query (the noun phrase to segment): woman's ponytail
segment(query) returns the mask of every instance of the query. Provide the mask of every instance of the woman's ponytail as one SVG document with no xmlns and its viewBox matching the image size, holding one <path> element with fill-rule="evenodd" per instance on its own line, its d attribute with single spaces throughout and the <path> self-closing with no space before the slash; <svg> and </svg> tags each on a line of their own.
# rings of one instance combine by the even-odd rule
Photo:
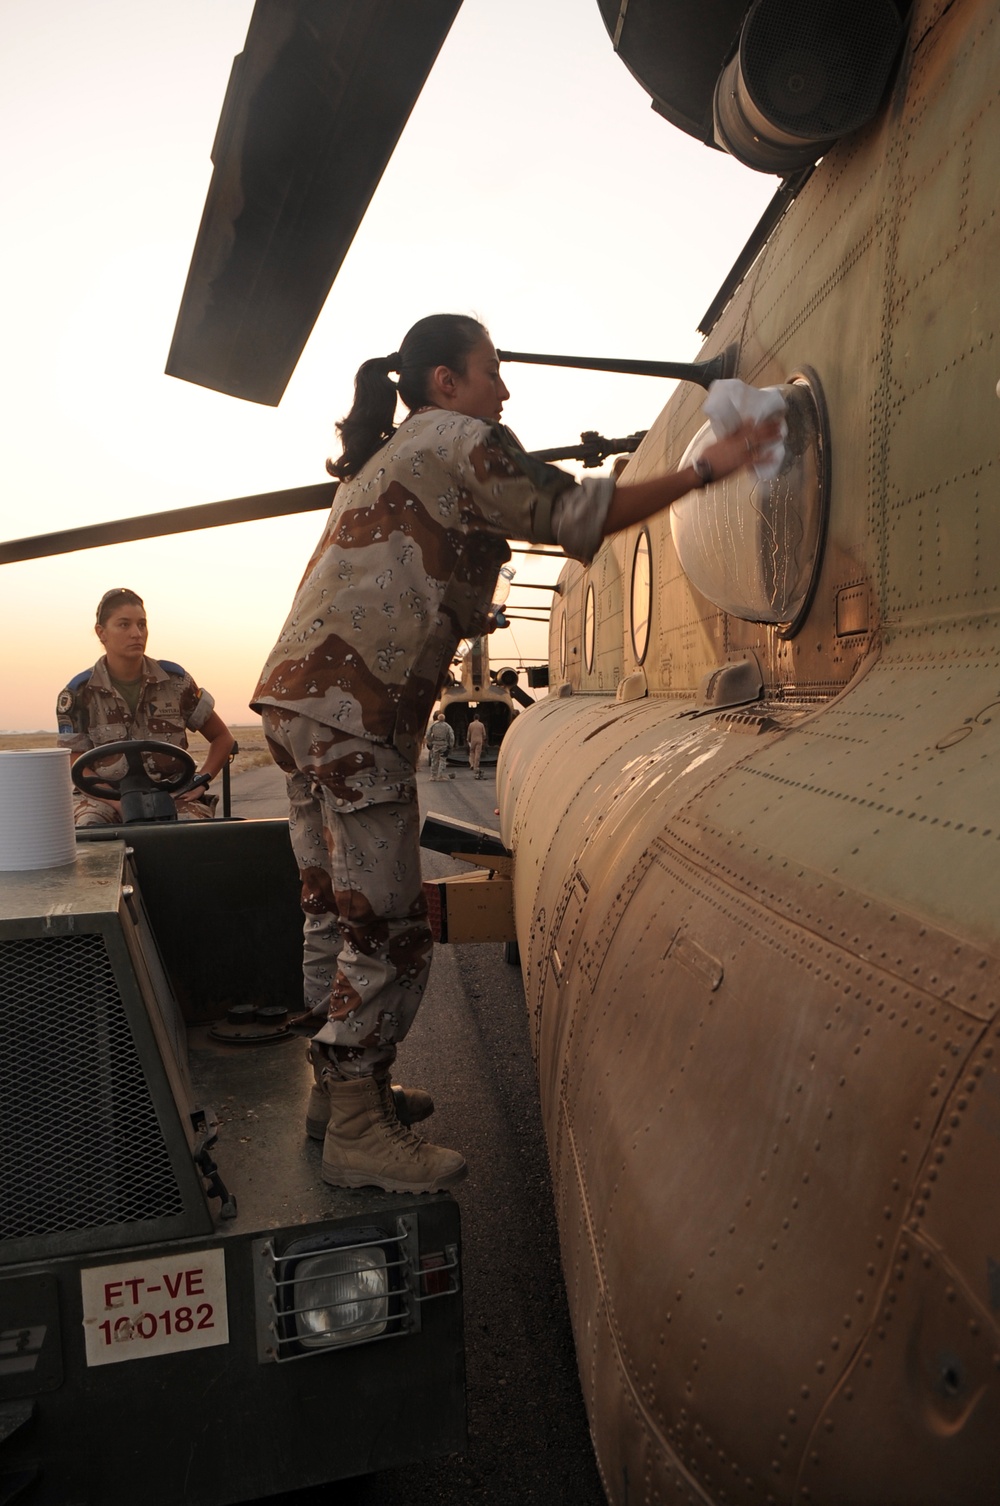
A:
<svg viewBox="0 0 1000 1506">
<path fill-rule="evenodd" d="M 336 425 L 343 451 L 337 461 L 327 460 L 327 471 L 343 480 L 350 480 L 393 435 L 397 394 L 411 411 L 427 403 L 430 372 L 442 365 L 464 376 L 469 352 L 488 334 L 484 326 L 472 317 L 461 315 L 432 315 L 417 322 L 406 334 L 398 352 L 388 357 L 369 360 L 360 367 L 355 380 L 355 401 L 348 415 Z M 389 375 L 395 371 L 400 377 L 398 388 Z"/>
<path fill-rule="evenodd" d="M 398 368 L 398 354 L 387 358 L 377 358 L 364 362 L 356 374 L 354 403 L 349 413 L 336 426 L 343 451 L 337 461 L 327 461 L 327 469 L 342 480 L 347 480 L 356 474 L 366 462 L 394 433 L 394 419 L 398 389 L 388 373 Z"/>
</svg>

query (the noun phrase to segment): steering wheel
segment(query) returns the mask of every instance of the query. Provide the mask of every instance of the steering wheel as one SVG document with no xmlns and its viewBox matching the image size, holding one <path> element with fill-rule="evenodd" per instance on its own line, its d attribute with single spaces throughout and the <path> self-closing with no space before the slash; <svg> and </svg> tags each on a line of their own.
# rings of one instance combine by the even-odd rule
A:
<svg viewBox="0 0 1000 1506">
<path fill-rule="evenodd" d="M 209 781 L 205 776 L 193 777 L 196 767 L 195 761 L 187 751 L 172 744 L 150 739 L 111 742 L 87 750 L 72 764 L 71 774 L 74 785 L 82 791 L 100 798 L 117 800 L 129 789 L 156 790 L 169 795 L 183 793 Z M 161 776 L 150 774 L 143 761 L 143 753 L 169 757 L 181 766 L 177 772 Z M 117 756 L 125 758 L 126 772 L 116 779 L 90 772 L 92 765 Z"/>
</svg>

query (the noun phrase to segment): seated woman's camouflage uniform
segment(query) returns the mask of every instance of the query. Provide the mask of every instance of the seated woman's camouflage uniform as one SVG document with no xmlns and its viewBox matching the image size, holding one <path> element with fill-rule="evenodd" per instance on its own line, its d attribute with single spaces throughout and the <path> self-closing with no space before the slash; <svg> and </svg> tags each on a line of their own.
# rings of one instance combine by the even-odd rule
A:
<svg viewBox="0 0 1000 1506">
<path fill-rule="evenodd" d="M 112 683 L 105 655 L 91 668 L 75 676 L 57 697 L 58 746 L 69 748 L 75 758 L 87 750 L 117 741 L 150 739 L 171 743 L 183 749 L 188 748 L 187 730 L 201 731 L 213 714 L 214 700 L 179 664 L 143 657 L 142 681 L 135 713 Z M 74 817 L 77 827 L 116 825 L 122 819 L 115 803 L 74 789 Z M 204 797 L 177 802 L 180 820 L 212 819 L 218 796 Z M 98 767 L 95 773 L 115 779 L 124 772 L 124 761 L 109 759 L 106 767 Z M 160 764 L 153 754 L 144 759 L 154 778 Z M 176 763 L 163 759 L 162 772 L 176 773 Z"/>
</svg>

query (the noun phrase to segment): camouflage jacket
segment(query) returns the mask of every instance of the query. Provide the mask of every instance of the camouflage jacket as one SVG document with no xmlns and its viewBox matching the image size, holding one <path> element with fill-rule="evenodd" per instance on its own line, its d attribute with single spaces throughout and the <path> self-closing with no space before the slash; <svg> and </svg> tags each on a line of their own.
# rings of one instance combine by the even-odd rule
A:
<svg viewBox="0 0 1000 1506">
<path fill-rule="evenodd" d="M 154 739 L 187 748 L 186 730 L 201 730 L 215 709 L 212 695 L 198 687 L 190 675 L 178 664 L 143 657 L 144 682 L 134 719 L 125 702 L 111 685 L 105 656 L 91 668 L 72 678 L 57 699 L 58 746 L 69 748 L 75 756 L 95 746 L 122 740 Z"/>
<path fill-rule="evenodd" d="M 435 751 L 449 751 L 455 746 L 455 735 L 453 730 L 446 721 L 433 721 L 427 732 L 425 742 L 428 749 Z"/>
<path fill-rule="evenodd" d="M 510 557 L 506 537 L 572 546 L 578 536 L 585 554 L 595 549 L 614 486 L 598 481 L 601 492 L 583 492 L 571 475 L 530 458 L 497 426 L 445 410 L 429 409 L 412 414 L 355 478 L 339 487 L 329 519 L 304 575 L 281 634 L 265 664 L 251 704 L 256 711 L 269 705 L 304 715 L 339 735 L 393 745 L 414 765 L 420 739 L 460 639 L 483 632 L 500 565 Z M 563 493 L 576 493 L 576 530 L 553 526 L 553 510 Z"/>
</svg>

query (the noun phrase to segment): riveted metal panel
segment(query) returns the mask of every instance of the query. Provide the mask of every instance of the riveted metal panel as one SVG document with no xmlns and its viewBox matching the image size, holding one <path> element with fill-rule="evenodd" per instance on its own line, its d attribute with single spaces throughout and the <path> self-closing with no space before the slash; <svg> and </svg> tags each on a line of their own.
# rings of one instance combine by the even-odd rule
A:
<svg viewBox="0 0 1000 1506">
<path fill-rule="evenodd" d="M 966 0 L 957 6 L 915 5 L 910 40 L 887 111 L 825 158 L 790 208 L 726 311 L 703 355 L 734 341 L 739 344 L 739 376 L 758 385 L 784 381 L 804 363 L 817 368 L 828 406 L 835 470 L 830 529 L 812 610 L 793 642 L 783 645 L 765 628 L 726 617 L 691 588 L 680 569 L 667 528 L 652 531 L 654 609 L 646 671 L 651 691 L 683 695 L 732 651 L 753 649 L 765 667 L 769 687 L 801 700 L 829 697 L 848 683 L 885 621 L 927 621 L 995 606 L 997 586 L 991 566 L 1000 543 L 990 480 L 996 466 L 995 423 L 997 360 L 992 279 L 1000 247 L 994 190 L 1000 168 L 995 76 L 999 19 L 986 0 Z M 641 480 L 676 465 L 699 423 L 700 393 L 681 388 L 630 464 L 630 478 Z M 838 627 L 839 592 L 868 589 L 869 613 L 846 631 Z M 625 623 L 622 637 L 624 674 L 634 666 Z M 627 551 L 634 531 L 604 550 Z"/>
<path fill-rule="evenodd" d="M 904 1500 L 911 1506 L 935 1506 L 941 1502 L 992 1501 L 995 1497 L 996 1479 L 984 1477 L 981 1460 L 991 1454 L 1000 1424 L 1000 1408 L 995 1381 L 997 1333 L 939 1249 L 916 1236 L 903 1236 L 893 1254 L 893 1266 L 877 1328 L 858 1349 L 852 1367 L 814 1425 L 799 1471 L 798 1497 L 814 1506 L 840 1506 L 845 1499 Z M 890 1413 L 903 1413 L 911 1419 L 910 1446 L 906 1451 L 885 1451 L 873 1435 L 871 1448 L 857 1446 L 866 1420 Z"/>
<path fill-rule="evenodd" d="M 513 825 L 503 825 L 504 842 L 516 845 L 515 909 L 540 1078 L 547 1092 L 558 1084 L 565 1044 L 572 1029 L 576 998 L 561 989 L 560 979 L 566 968 L 577 968 L 582 957 L 589 976 L 596 976 L 611 936 L 631 897 L 643 867 L 651 799 L 679 805 L 692 789 L 708 781 L 712 769 L 747 756 L 751 740 L 733 737 L 711 720 L 692 720 L 649 700 L 622 705 L 602 699 L 549 702 L 519 719 L 516 740 L 501 750 L 497 779 L 502 789 L 517 783 L 527 792 Z M 573 915 L 566 919 L 581 891 L 599 880 L 607 887 L 597 921 L 582 937 Z M 552 875 L 566 874 L 553 889 Z M 559 757 L 553 760 L 550 749 L 559 746 Z"/>
<path fill-rule="evenodd" d="M 996 605 L 998 587 L 991 564 L 1000 540 L 989 480 L 997 465 L 995 434 L 996 348 L 989 293 L 1000 245 L 993 190 L 1000 170 L 1000 117 L 996 95 L 997 18 L 993 6 L 964 4 L 967 26 L 942 27 L 929 36 L 915 56 L 906 119 L 911 148 L 901 153 L 885 353 L 887 390 L 893 398 L 887 416 L 883 574 L 887 613 L 908 621 Z"/>
<path fill-rule="evenodd" d="M 835 601 L 835 612 L 836 632 L 838 636 L 867 632 L 871 624 L 869 593 L 865 582 L 845 586 L 837 590 Z"/>
<path fill-rule="evenodd" d="M 633 898 L 641 880 L 652 860 L 652 851 L 644 850 L 623 878 L 613 895 L 609 895 L 596 929 L 587 929 L 582 933 L 575 961 L 575 965 L 581 979 L 591 988 L 595 987 L 606 955 L 622 917 Z"/>
<path fill-rule="evenodd" d="M 739 376 L 763 386 L 807 365 L 817 370 L 829 410 L 833 477 L 829 531 L 812 608 L 794 638 L 724 617 L 683 579 L 666 527 L 651 526 L 654 597 L 646 700 L 627 724 L 610 709 L 566 703 L 515 729 L 501 764 L 503 820 L 516 855 L 515 892 L 581 1373 L 608 1495 L 614 1501 L 979 1503 L 992 1506 L 999 1466 L 1000 1206 L 988 1195 L 1000 1172 L 998 847 L 1000 662 L 997 604 L 996 388 L 1000 15 L 987 0 L 915 0 L 905 56 L 881 117 L 828 154 L 790 207 L 716 325 L 709 350 L 737 342 Z M 751 650 L 766 686 L 753 739 L 685 719 L 700 678 Z M 701 394 L 680 388 L 628 467 L 637 481 L 675 466 L 699 421 Z M 635 531 L 605 546 L 619 564 L 631 558 Z M 623 674 L 635 667 L 623 620 Z"/>
<path fill-rule="evenodd" d="M 907 1230 L 949 1254 L 949 1269 L 963 1280 L 970 1301 L 978 1309 L 981 1334 L 1000 1321 L 1000 1220 L 994 1199 L 970 1192 L 978 1187 L 985 1167 L 992 1166 L 1000 1141 L 1000 1026 L 995 1018 L 955 1080 L 944 1100 L 934 1136 L 924 1160 Z M 980 990 L 990 969 L 983 958 L 968 960 Z M 990 1354 L 995 1370 L 1000 1369 L 1000 1348 Z M 956 1249 L 963 1253 L 960 1267 L 953 1257 Z"/>
<path fill-rule="evenodd" d="M 737 895 L 663 844 L 618 929 L 604 965 L 615 983 L 589 999 L 568 1045 L 562 1104 L 578 1187 L 586 1189 L 586 1230 L 607 1313 L 607 1335 L 634 1396 L 673 1397 L 673 1411 L 647 1409 L 635 1428 L 657 1438 L 711 1495 L 721 1481 L 714 1429 L 725 1418 L 725 1453 L 752 1483 L 771 1478 L 786 1496 L 802 1462 L 808 1433 L 876 1319 L 894 1242 L 919 1194 L 921 1165 L 946 1092 L 965 1069 L 982 1033 L 982 1020 L 901 977 L 894 949 L 875 951 L 888 916 L 868 913 L 868 961 L 846 946 Z M 674 939 L 677 930 L 724 970 L 686 966 Z M 769 1390 L 756 1395 L 736 1357 L 748 1355 L 773 1379 Z M 612 1425 L 599 1421 L 602 1453 L 617 1450 Z M 630 1310 L 637 1288 L 647 1299 L 642 1323 Z M 592 1415 L 608 1415 L 596 1380 Z M 947 938 L 936 937 L 939 957 L 947 954 Z"/>
<path fill-rule="evenodd" d="M 960 656 L 939 652 L 924 638 L 907 658 L 879 662 L 849 696 L 820 712 L 717 783 L 681 817 L 681 834 L 690 847 L 729 867 L 751 861 L 769 873 L 770 887 L 779 888 L 800 868 L 812 866 L 821 850 L 824 870 L 836 885 L 870 894 L 895 908 L 922 917 L 955 935 L 1000 948 L 996 879 L 1000 862 L 1000 715 L 1000 655 L 986 648 Z"/>
</svg>

